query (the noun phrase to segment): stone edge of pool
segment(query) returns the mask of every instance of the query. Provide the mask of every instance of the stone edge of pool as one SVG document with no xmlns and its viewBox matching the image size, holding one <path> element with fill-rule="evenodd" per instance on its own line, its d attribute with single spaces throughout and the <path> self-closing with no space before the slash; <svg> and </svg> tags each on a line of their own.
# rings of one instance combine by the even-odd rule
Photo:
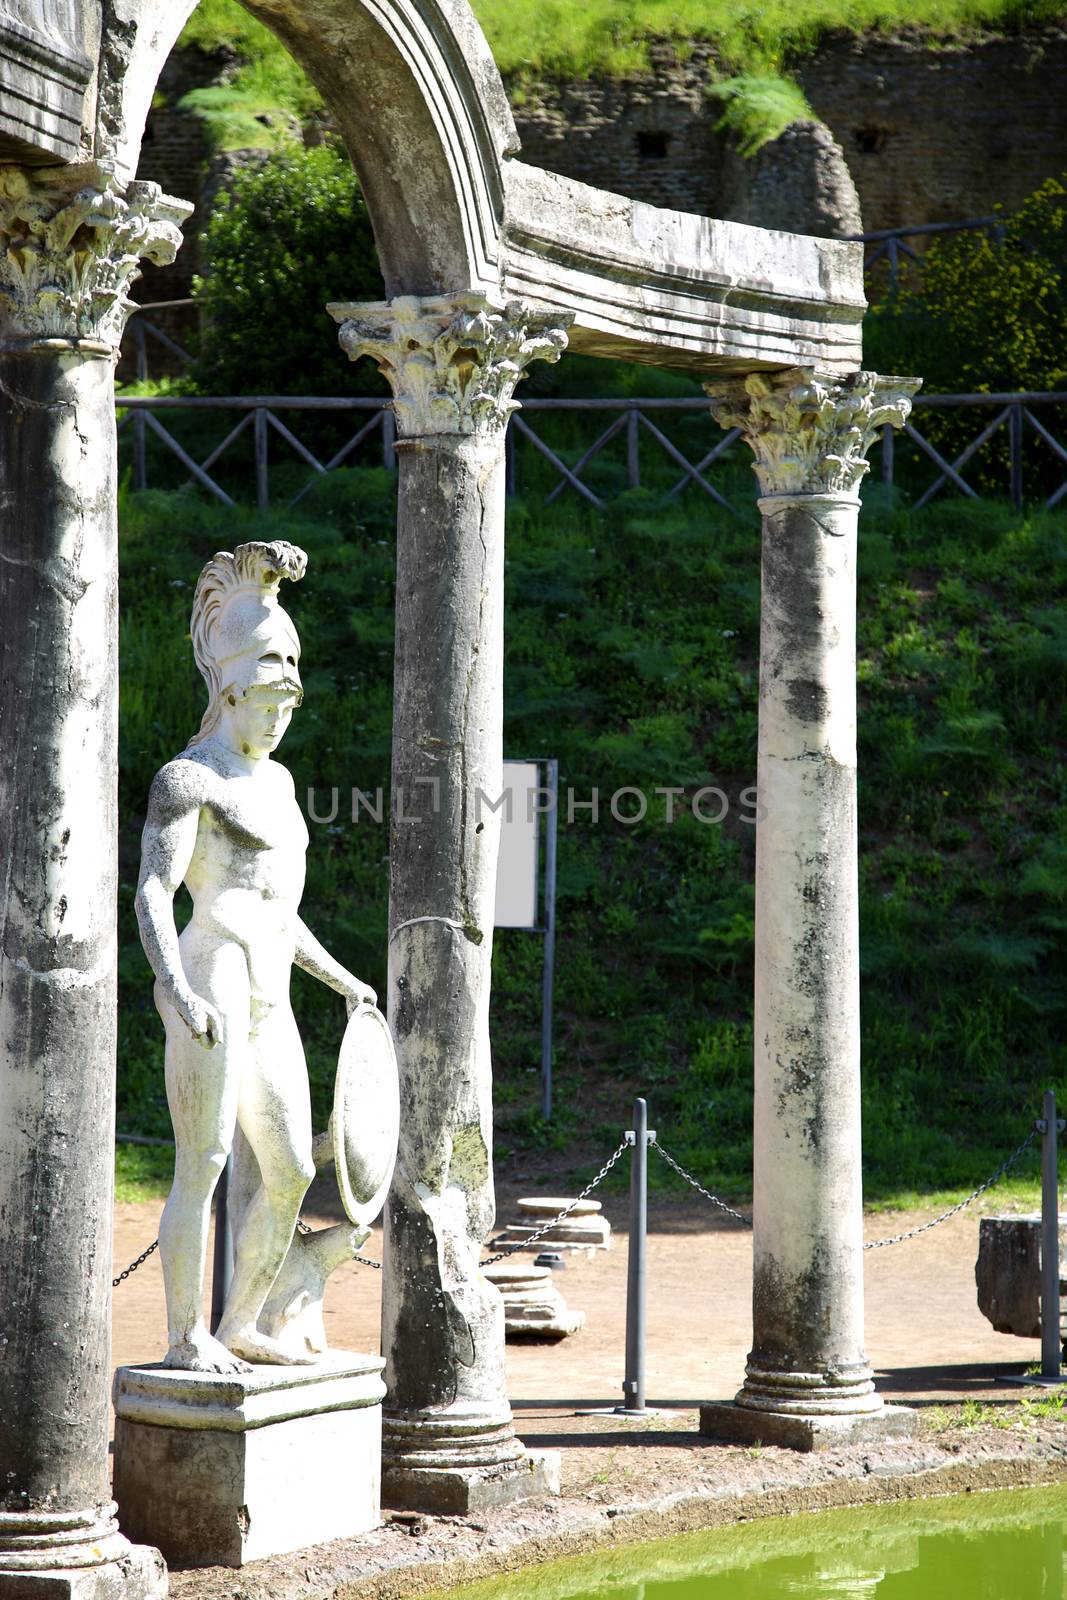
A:
<svg viewBox="0 0 1067 1600">
<path fill-rule="evenodd" d="M 693 1457 L 679 1460 L 675 1486 L 654 1496 L 626 1499 L 625 1488 L 599 1504 L 574 1489 L 555 1500 L 504 1508 L 472 1517 L 393 1520 L 367 1535 L 256 1563 L 243 1569 L 211 1568 L 171 1572 L 171 1600 L 403 1600 L 598 1549 L 726 1526 L 753 1519 L 1007 1488 L 1032 1488 L 1067 1483 L 1067 1425 L 1055 1424 L 1027 1433 L 982 1429 L 961 1438 L 897 1442 L 875 1449 L 858 1447 L 826 1457 L 798 1456 L 782 1450 L 747 1451 L 736 1447 L 710 1447 L 700 1469 L 715 1466 L 718 1481 L 693 1484 Z M 617 1454 L 628 1451 L 621 1438 Z"/>
</svg>

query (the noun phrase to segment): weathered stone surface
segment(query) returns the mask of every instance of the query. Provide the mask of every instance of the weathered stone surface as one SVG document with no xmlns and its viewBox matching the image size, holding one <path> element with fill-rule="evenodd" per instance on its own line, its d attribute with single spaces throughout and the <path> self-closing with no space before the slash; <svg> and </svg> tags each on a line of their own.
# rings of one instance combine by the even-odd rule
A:
<svg viewBox="0 0 1067 1600">
<path fill-rule="evenodd" d="M 573 1203 L 565 1197 L 522 1198 L 516 1203 L 525 1220 L 508 1224 L 493 1244 L 514 1249 L 580 1251 L 591 1257 L 594 1251 L 610 1249 L 612 1241 L 611 1224 L 601 1213 L 601 1203 L 596 1201 L 579 1202 L 567 1217 L 542 1233 L 540 1229 Z M 531 1244 L 525 1242 L 533 1232 L 541 1236 Z"/>
<path fill-rule="evenodd" d="M 86 51 L 94 36 L 98 27 L 91 7 L 78 0 L 5 0 L 0 12 L 0 159 L 42 159 L 71 161 L 86 153 L 83 144 L 86 129 L 88 92 L 95 64 Z"/>
<path fill-rule="evenodd" d="M 853 1445 L 913 1436 L 918 1430 L 919 1414 L 911 1408 L 881 1404 L 874 1413 L 859 1415 L 809 1415 L 772 1411 L 752 1411 L 739 1403 L 706 1404 L 700 1408 L 700 1432 L 704 1437 L 739 1443 L 774 1445 L 805 1452 L 818 1452 L 844 1448 Z"/>
<path fill-rule="evenodd" d="M 485 1268 L 485 1276 L 499 1291 L 504 1302 L 505 1336 L 508 1340 L 558 1340 L 579 1331 L 586 1321 L 585 1312 L 569 1310 L 557 1287 L 550 1268 L 497 1264 Z"/>
<path fill-rule="evenodd" d="M 862 373 L 836 384 L 808 372 L 789 372 L 709 392 L 720 424 L 741 427 L 754 452 L 763 521 L 756 877 L 753 1345 L 737 1407 L 764 1414 L 853 1416 L 881 1410 L 863 1340 L 856 763 L 855 545 L 864 454 L 877 427 L 906 418 L 916 383 Z"/>
<path fill-rule="evenodd" d="M 377 1525 L 380 1513 L 381 1358 L 335 1351 L 310 1370 L 261 1367 L 252 1374 L 222 1376 L 173 1371 L 156 1366 L 118 1369 L 115 1380 L 115 1486 L 121 1524 L 131 1537 L 154 1541 L 169 1561 L 190 1565 L 242 1566 L 249 1561 L 365 1531 Z"/>
<path fill-rule="evenodd" d="M 735 221 L 789 233 L 808 234 L 826 238 L 847 238 L 863 231 L 859 198 L 843 152 L 830 130 L 821 122 L 804 119 L 790 124 L 777 138 L 763 145 L 752 158 L 734 157 L 730 183 L 722 198 L 721 213 Z"/>
<path fill-rule="evenodd" d="M 7 1600 L 165 1600 L 169 1587 L 167 1570 L 160 1552 L 142 1545 L 130 1545 L 124 1540 L 125 1553 L 103 1565 L 36 1571 L 6 1571 L 0 1564 L 0 1594 Z"/>
<path fill-rule="evenodd" d="M 570 347 L 586 353 L 713 372 L 746 370 L 754 366 L 815 366 L 842 373 L 856 370 L 861 360 L 860 328 L 864 309 L 861 245 L 761 230 L 739 224 L 663 210 L 513 161 L 508 165 L 507 288 L 539 308 L 573 312 Z"/>
<path fill-rule="evenodd" d="M 479 1494 L 518 1494 L 544 1486 L 515 1437 L 505 1391 L 503 1308 L 498 1294 L 479 1272 L 479 1252 L 493 1225 L 492 1088 L 488 1011 L 500 812 L 484 802 L 498 800 L 502 783 L 504 427 L 521 370 L 536 355 L 558 356 L 565 334 L 520 307 L 462 297 L 332 309 L 350 357 L 370 351 L 393 386 L 400 431 L 390 913 L 389 1008 L 401 1075 L 401 1136 L 395 1179 L 387 1208 L 383 1284 L 383 1343 L 389 1399 L 384 1422 L 383 1477 L 389 1503 L 436 1508 L 466 1473 Z"/>
<path fill-rule="evenodd" d="M 113 359 L 140 250 L 174 249 L 184 208 L 145 186 L 130 196 L 102 168 L 31 169 L 0 167 L 0 499 L 5 560 L 0 564 L 0 735 L 7 753 L 0 775 L 4 893 L 0 911 L 0 1247 L 4 1276 L 4 1358 L 0 1365 L 0 1593 L 66 1561 L 98 1571 L 74 1586 L 118 1595 L 127 1583 L 147 1595 L 160 1581 L 158 1556 L 130 1550 L 111 1519 L 107 1465 L 111 1215 L 114 1128 L 117 658 L 117 566 Z"/>
<path fill-rule="evenodd" d="M 506 1398 L 493 1409 L 486 1405 L 457 1402 L 454 1406 L 391 1416 L 388 1422 L 388 1447 L 383 1462 L 383 1498 L 386 1505 L 398 1509 L 417 1509 L 455 1516 L 527 1498 L 559 1493 L 561 1464 L 559 1452 L 528 1452 L 515 1437 Z"/>
<path fill-rule="evenodd" d="M 982 1217 L 979 1226 L 979 1250 L 975 1268 L 978 1307 L 997 1332 L 1038 1339 L 1041 1333 L 1041 1217 L 1034 1216 Z M 1067 1222 L 1060 1222 L 1060 1275 L 1064 1276 L 1063 1262 L 1067 1257 Z"/>
<path fill-rule="evenodd" d="M 181 225 L 192 210 L 187 203 L 162 194 L 157 184 L 133 184 L 124 190 L 106 169 L 92 164 L 84 167 L 32 168 L 0 165 L 0 338 L 5 342 L 56 339 L 97 341 L 116 351 L 132 303 L 126 291 L 139 274 L 140 259 L 149 257 L 158 263 L 172 260 L 181 242 Z"/>
</svg>

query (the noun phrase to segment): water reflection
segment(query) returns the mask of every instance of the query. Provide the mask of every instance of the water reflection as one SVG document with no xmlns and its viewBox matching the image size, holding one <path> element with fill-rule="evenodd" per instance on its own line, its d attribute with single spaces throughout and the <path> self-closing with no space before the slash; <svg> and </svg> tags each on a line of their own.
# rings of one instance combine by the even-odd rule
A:
<svg viewBox="0 0 1067 1600">
<path fill-rule="evenodd" d="M 656 1543 L 611 1549 L 452 1591 L 449 1600 L 612 1600 L 1064 1600 L 1064 1536 L 1067 1529 L 1067 1487 L 1014 1491 L 759 1521 Z"/>
</svg>

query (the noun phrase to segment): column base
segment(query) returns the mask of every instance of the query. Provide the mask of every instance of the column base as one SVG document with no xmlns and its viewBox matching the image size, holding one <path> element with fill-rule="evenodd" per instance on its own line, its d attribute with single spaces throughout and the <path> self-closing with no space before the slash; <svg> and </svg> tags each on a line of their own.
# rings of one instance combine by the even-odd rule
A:
<svg viewBox="0 0 1067 1600">
<path fill-rule="evenodd" d="M 188 1566 L 242 1566 L 251 1561 L 368 1531 L 380 1521 L 380 1439 L 383 1361 L 379 1357 L 332 1351 L 313 1366 L 259 1366 L 250 1374 L 210 1375 L 151 1366 L 118 1369 L 114 1386 L 116 1417 L 114 1483 L 122 1529 L 134 1538 L 151 1539 L 170 1561 Z"/>
<path fill-rule="evenodd" d="M 2 1567 L 4 1553 L 0 1552 L 0 1600 L 164 1600 L 168 1592 L 168 1572 L 159 1550 L 141 1545 L 131 1545 L 123 1541 L 126 1550 L 116 1558 L 93 1567 L 9 1571 Z"/>
<path fill-rule="evenodd" d="M 820 1414 L 758 1410 L 733 1402 L 719 1402 L 700 1406 L 699 1432 L 703 1437 L 734 1443 L 773 1445 L 805 1452 L 814 1452 L 913 1436 L 918 1428 L 918 1415 L 912 1408 L 882 1404 L 877 1410 L 848 1415 Z"/>
<path fill-rule="evenodd" d="M 382 1497 L 385 1504 L 396 1509 L 420 1510 L 446 1515 L 462 1515 L 518 1500 L 548 1496 L 560 1493 L 560 1456 L 558 1452 L 528 1452 L 514 1434 L 510 1406 L 489 1410 L 462 1403 L 438 1410 L 386 1414 L 383 1426 Z"/>
</svg>

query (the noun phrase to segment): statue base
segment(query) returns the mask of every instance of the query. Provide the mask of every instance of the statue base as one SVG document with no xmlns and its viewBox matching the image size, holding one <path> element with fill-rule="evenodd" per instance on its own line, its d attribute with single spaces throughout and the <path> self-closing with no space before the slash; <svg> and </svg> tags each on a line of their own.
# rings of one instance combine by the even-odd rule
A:
<svg viewBox="0 0 1067 1600">
<path fill-rule="evenodd" d="M 365 1532 L 380 1522 L 381 1402 L 385 1393 L 381 1357 L 333 1351 L 312 1366 L 260 1366 L 247 1375 L 211 1375 L 167 1369 L 157 1365 L 119 1368 L 114 1381 L 115 1422 L 114 1485 L 121 1529 L 128 1537 L 157 1546 L 171 1564 L 241 1566 L 254 1560 Z"/>
<path fill-rule="evenodd" d="M 751 1409 L 732 1402 L 719 1402 L 700 1406 L 699 1433 L 705 1437 L 731 1443 L 773 1445 L 805 1452 L 816 1452 L 913 1436 L 918 1427 L 918 1414 L 908 1406 L 884 1405 L 872 1412 L 845 1415 L 811 1414 Z"/>
</svg>

